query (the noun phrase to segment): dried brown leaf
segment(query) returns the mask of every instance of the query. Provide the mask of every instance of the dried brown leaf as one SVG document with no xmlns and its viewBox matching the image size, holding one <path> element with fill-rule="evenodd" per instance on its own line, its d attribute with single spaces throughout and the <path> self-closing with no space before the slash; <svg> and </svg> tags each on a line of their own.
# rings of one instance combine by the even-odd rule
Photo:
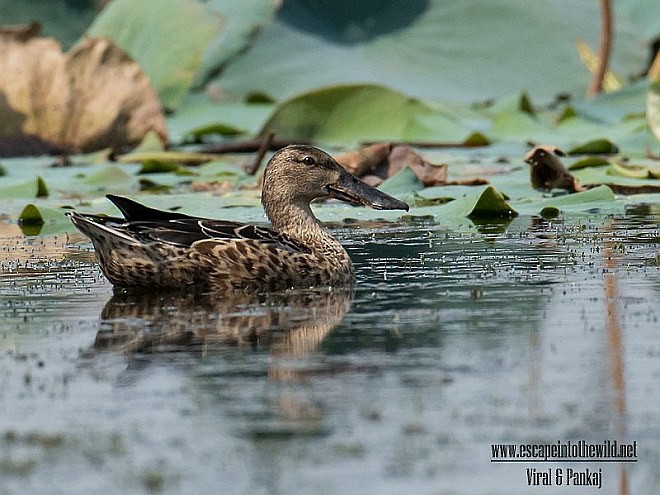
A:
<svg viewBox="0 0 660 495">
<path fill-rule="evenodd" d="M 384 180 L 383 178 L 377 175 L 372 174 L 368 174 L 366 175 L 361 177 L 362 181 L 364 182 L 368 185 L 372 187 L 376 187 L 380 185 Z"/>
<path fill-rule="evenodd" d="M 388 157 L 388 162 L 387 177 L 390 177 L 406 166 L 412 169 L 424 186 L 433 186 L 445 184 L 447 180 L 447 168 L 446 164 L 436 165 L 430 163 L 425 160 L 409 146 L 405 145 L 399 145 L 394 147 Z"/>
<path fill-rule="evenodd" d="M 388 142 L 379 142 L 367 145 L 357 150 L 344 153 L 336 156 L 337 161 L 346 169 L 353 174 L 360 177 L 370 185 L 376 186 L 385 179 L 394 175 L 406 166 L 412 169 L 420 181 L 426 186 L 432 186 L 445 184 L 447 179 L 447 165 L 435 165 L 428 162 L 422 157 L 410 146 L 403 144 L 392 145 Z"/>
<path fill-rule="evenodd" d="M 650 184 L 643 184 L 635 185 L 625 184 L 605 183 L 603 184 L 588 184 L 584 186 L 587 189 L 598 187 L 602 185 L 606 185 L 616 194 L 622 195 L 649 194 L 655 194 L 660 193 L 660 185 Z"/>
<path fill-rule="evenodd" d="M 193 181 L 190 186 L 191 192 L 207 192 L 216 195 L 221 195 L 231 190 L 232 190 L 233 186 L 230 182 L 226 181 L 200 182 L 195 182 Z"/>
<path fill-rule="evenodd" d="M 390 143 L 382 142 L 365 146 L 357 150 L 344 153 L 336 156 L 336 160 L 347 170 L 354 175 L 361 176 L 371 173 L 381 164 L 387 159 L 392 147 Z"/>
<path fill-rule="evenodd" d="M 470 186 L 474 186 L 485 185 L 491 183 L 487 180 L 482 178 L 471 178 L 473 179 L 468 179 L 452 181 L 448 181 L 443 185 L 453 185 Z"/>
<path fill-rule="evenodd" d="M 11 74 L 11 77 L 0 78 L 0 141 L 13 140 L 30 137 L 73 152 L 87 152 L 109 147 L 118 148 L 138 144 L 149 131 L 154 131 L 165 143 L 167 139 L 166 126 L 158 98 L 150 85 L 148 78 L 136 62 L 109 40 L 102 38 L 86 38 L 64 55 L 58 42 L 48 38 L 32 38 L 24 42 L 0 36 L 0 74 Z"/>
</svg>

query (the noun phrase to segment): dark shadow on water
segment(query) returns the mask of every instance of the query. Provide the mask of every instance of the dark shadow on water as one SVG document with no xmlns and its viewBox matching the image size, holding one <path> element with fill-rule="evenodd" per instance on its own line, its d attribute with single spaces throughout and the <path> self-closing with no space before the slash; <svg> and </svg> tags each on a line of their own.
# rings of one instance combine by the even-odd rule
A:
<svg viewBox="0 0 660 495">
<path fill-rule="evenodd" d="M 339 44 L 348 45 L 356 45 L 371 41 L 381 36 L 402 30 L 417 21 L 428 9 L 429 0 L 412 0 L 402 3 L 395 0 L 377 0 L 365 1 L 343 0 L 290 0 L 284 2 L 277 16 L 279 21 L 300 30 Z"/>
</svg>

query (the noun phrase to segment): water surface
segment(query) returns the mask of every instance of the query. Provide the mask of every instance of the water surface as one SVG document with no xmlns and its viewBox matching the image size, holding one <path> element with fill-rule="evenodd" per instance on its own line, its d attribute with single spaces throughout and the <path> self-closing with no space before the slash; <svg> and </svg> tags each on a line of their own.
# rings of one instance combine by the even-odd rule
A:
<svg viewBox="0 0 660 495">
<path fill-rule="evenodd" d="M 660 284 L 660 230 L 654 217 L 631 217 L 600 222 L 546 223 L 521 218 L 510 225 L 483 225 L 458 232 L 427 223 L 335 228 L 354 260 L 359 281 L 353 291 L 309 291 L 255 300 L 152 294 L 146 296 L 116 295 L 93 261 L 88 244 L 79 236 L 39 237 L 5 236 L 0 257 L 0 494 L 175 493 L 277 494 L 396 494 L 567 493 L 567 487 L 528 487 L 527 469 L 602 469 L 602 493 L 657 493 L 660 488 L 660 402 L 655 400 L 660 372 L 659 296 Z M 638 443 L 637 463 L 491 463 L 492 444 L 551 443 L 583 440 L 594 443 L 609 440 Z M 593 493 L 594 488 L 576 487 L 570 490 Z"/>
</svg>

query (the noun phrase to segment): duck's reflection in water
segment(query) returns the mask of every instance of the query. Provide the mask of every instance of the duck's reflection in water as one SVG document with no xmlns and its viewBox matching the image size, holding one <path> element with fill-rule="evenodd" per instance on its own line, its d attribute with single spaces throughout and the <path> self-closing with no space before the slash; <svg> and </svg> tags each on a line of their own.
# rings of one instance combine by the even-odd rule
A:
<svg viewBox="0 0 660 495">
<path fill-rule="evenodd" d="M 106 304 L 101 314 L 101 324 L 94 343 L 95 350 L 109 349 L 132 354 L 183 352 L 207 354 L 215 349 L 231 347 L 249 347 L 268 350 L 277 357 L 297 359 L 313 352 L 330 331 L 341 322 L 351 305 L 353 294 L 352 290 L 324 290 L 296 291 L 256 296 L 236 295 L 221 298 L 214 294 L 176 293 L 133 293 L 117 292 Z M 294 378 L 283 368 L 269 369 L 269 377 L 280 379 Z"/>
</svg>

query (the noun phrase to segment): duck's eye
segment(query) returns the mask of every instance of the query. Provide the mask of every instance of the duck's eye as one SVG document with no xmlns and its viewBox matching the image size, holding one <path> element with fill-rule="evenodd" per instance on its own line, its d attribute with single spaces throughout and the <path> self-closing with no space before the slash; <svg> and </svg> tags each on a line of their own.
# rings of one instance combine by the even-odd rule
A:
<svg viewBox="0 0 660 495">
<path fill-rule="evenodd" d="M 315 164 L 316 163 L 314 158 L 310 156 L 305 156 L 302 161 L 303 161 L 304 164 L 310 166 Z"/>
</svg>

